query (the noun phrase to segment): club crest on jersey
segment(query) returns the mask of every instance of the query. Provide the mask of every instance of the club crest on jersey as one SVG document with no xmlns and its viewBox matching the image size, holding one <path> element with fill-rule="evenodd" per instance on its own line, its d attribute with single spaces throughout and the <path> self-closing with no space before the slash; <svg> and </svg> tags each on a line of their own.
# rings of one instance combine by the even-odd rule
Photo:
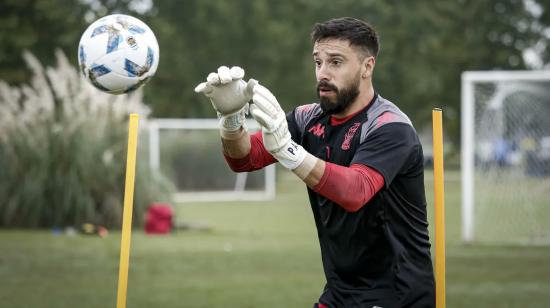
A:
<svg viewBox="0 0 550 308">
<path fill-rule="evenodd" d="M 344 137 L 344 140 L 341 146 L 341 149 L 344 150 L 349 150 L 350 148 L 351 141 L 355 134 L 358 128 L 360 127 L 361 123 L 357 122 L 351 126 L 347 132 Z"/>
<path fill-rule="evenodd" d="M 320 123 L 318 123 L 310 128 L 308 131 L 316 136 L 321 138 L 324 139 L 325 135 L 325 126 Z"/>
</svg>

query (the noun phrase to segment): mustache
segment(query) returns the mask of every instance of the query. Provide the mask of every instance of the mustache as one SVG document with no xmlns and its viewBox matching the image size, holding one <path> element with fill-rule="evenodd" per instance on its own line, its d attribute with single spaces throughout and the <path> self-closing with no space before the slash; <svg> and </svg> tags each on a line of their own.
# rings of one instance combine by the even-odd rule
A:
<svg viewBox="0 0 550 308">
<path fill-rule="evenodd" d="M 331 90 L 335 92 L 338 92 L 338 88 L 334 85 L 328 82 L 328 81 L 323 80 L 317 83 L 317 92 L 319 92 L 321 87 L 322 88 L 323 88 Z"/>
</svg>

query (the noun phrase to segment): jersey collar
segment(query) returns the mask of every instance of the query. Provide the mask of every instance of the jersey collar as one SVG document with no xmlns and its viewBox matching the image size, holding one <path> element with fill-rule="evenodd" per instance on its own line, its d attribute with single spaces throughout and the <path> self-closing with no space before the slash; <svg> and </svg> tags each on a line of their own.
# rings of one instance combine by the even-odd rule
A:
<svg viewBox="0 0 550 308">
<path fill-rule="evenodd" d="M 337 118 L 332 115 L 330 117 L 330 125 L 333 126 L 337 126 L 345 123 L 349 120 L 356 116 L 358 114 L 362 112 L 366 112 L 374 103 L 379 95 L 375 93 L 371 101 L 362 109 L 354 113 L 342 118 Z"/>
</svg>

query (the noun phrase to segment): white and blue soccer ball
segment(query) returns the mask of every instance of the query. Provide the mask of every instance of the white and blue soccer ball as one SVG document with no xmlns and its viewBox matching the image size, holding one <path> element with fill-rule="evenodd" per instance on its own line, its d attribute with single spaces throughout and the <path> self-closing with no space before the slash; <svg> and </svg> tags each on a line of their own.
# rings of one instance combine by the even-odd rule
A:
<svg viewBox="0 0 550 308">
<path fill-rule="evenodd" d="M 131 92 L 144 84 L 155 74 L 159 61 L 159 47 L 155 35 L 147 25 L 135 17 L 119 14 L 114 14 L 103 17 L 92 23 L 86 30 L 81 37 L 78 49 L 78 61 L 82 73 L 96 88 L 111 94 L 119 94 Z"/>
</svg>

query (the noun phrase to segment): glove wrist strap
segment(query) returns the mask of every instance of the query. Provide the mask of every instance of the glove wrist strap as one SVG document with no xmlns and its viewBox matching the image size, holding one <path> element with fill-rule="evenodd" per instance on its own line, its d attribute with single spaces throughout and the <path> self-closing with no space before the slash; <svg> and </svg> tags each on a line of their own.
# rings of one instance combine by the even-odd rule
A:
<svg viewBox="0 0 550 308">
<path fill-rule="evenodd" d="M 273 154 L 278 161 L 286 168 L 292 170 L 296 169 L 304 160 L 308 152 L 303 149 L 303 147 L 299 145 L 292 141 L 290 141 L 282 149 L 277 152 Z"/>
<path fill-rule="evenodd" d="M 246 106 L 240 110 L 232 114 L 224 115 L 218 113 L 219 120 L 220 124 L 220 132 L 221 136 L 225 139 L 231 139 L 236 135 L 240 135 L 248 131 L 246 124 L 246 119 L 245 115 L 247 110 Z"/>
<path fill-rule="evenodd" d="M 313 170 L 319 159 L 308 152 L 307 151 L 303 161 L 303 162 L 294 169 L 292 170 L 300 179 L 304 180 L 311 172 Z"/>
</svg>

